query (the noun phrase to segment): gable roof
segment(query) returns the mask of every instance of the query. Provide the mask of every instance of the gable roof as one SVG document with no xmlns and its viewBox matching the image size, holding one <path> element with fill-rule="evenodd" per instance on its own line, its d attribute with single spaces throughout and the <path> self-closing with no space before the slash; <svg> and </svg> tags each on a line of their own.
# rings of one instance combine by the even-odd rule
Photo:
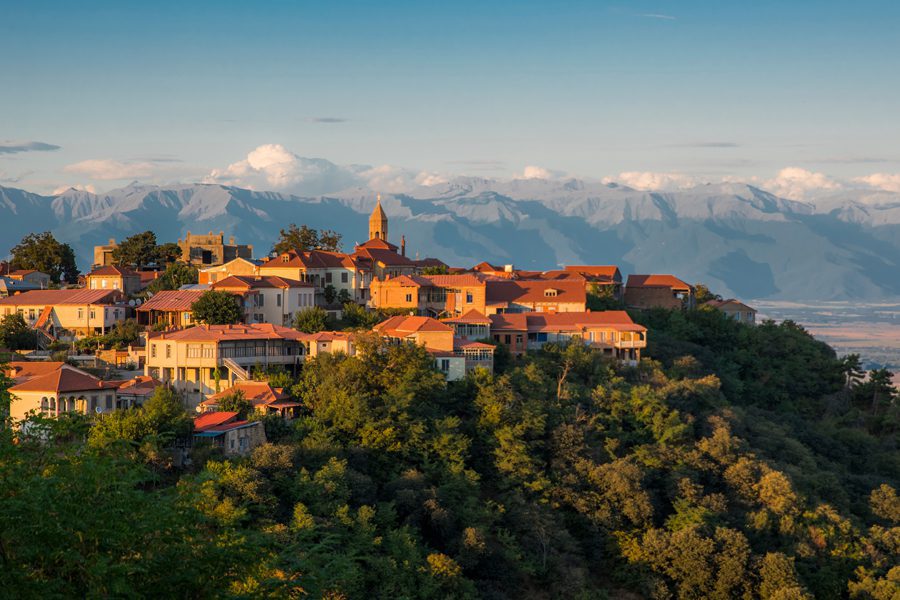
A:
<svg viewBox="0 0 900 600">
<path fill-rule="evenodd" d="M 50 290 L 34 290 L 0 299 L 0 305 L 26 306 L 37 305 L 111 304 L 124 299 L 122 292 L 118 290 L 102 290 L 78 288 L 72 289 Z"/>
<path fill-rule="evenodd" d="M 391 249 L 372 247 L 358 247 L 353 257 L 357 259 L 368 260 L 381 263 L 388 266 L 404 266 L 415 267 L 413 261 Z"/>
<path fill-rule="evenodd" d="M 757 310 L 736 299 L 725 299 L 723 300 L 711 300 L 704 303 L 704 305 L 719 309 L 723 308 L 727 306 L 731 306 L 741 310 L 741 309 L 751 311 L 756 314 Z"/>
<path fill-rule="evenodd" d="M 445 323 L 474 324 L 490 324 L 490 319 L 479 311 L 475 309 L 471 309 L 457 317 L 441 319 L 441 321 Z"/>
<path fill-rule="evenodd" d="M 111 276 L 134 277 L 140 277 L 140 275 L 135 271 L 129 268 L 110 265 L 106 265 L 96 269 L 87 274 L 86 277 L 99 276 Z"/>
<path fill-rule="evenodd" d="M 385 240 L 377 238 L 374 238 L 356 246 L 356 250 L 363 249 L 376 249 L 389 250 L 395 252 L 399 248 L 395 245 L 390 243 Z"/>
<path fill-rule="evenodd" d="M 642 275 L 632 274 L 628 276 L 626 288 L 649 287 L 680 289 L 686 290 L 691 289 L 690 285 L 670 274 L 658 274 Z"/>
<path fill-rule="evenodd" d="M 621 280 L 621 274 L 617 266 L 613 265 L 569 265 L 565 267 L 565 271 L 576 273 L 586 276 L 598 277 L 602 279 L 617 280 Z"/>
<path fill-rule="evenodd" d="M 487 282 L 486 300 L 488 304 L 495 304 L 525 302 L 538 303 L 542 302 L 577 303 L 582 304 L 586 302 L 586 292 L 582 281 L 572 280 L 520 280 L 516 281 L 500 280 Z M 548 290 L 555 290 L 555 295 L 545 295 Z"/>
<path fill-rule="evenodd" d="M 67 363 L 55 361 L 12 361 L 5 364 L 10 377 L 16 383 L 21 383 L 29 379 L 51 373 L 61 368 L 61 367 Z"/>
<path fill-rule="evenodd" d="M 200 403 L 205 406 L 217 405 L 220 400 L 231 395 L 236 391 L 240 391 L 244 393 L 244 397 L 254 406 L 271 404 L 280 401 L 288 400 L 291 396 L 284 392 L 283 388 L 274 388 L 268 382 L 262 381 L 236 381 L 230 389 L 208 396 L 206 400 Z"/>
<path fill-rule="evenodd" d="M 175 312 L 190 311 L 193 303 L 197 301 L 204 292 L 201 290 L 165 290 L 157 293 L 137 308 L 137 311 L 145 312 L 152 311 L 162 311 Z"/>
<path fill-rule="evenodd" d="M 207 412 L 194 419 L 194 429 L 198 431 L 204 431 L 210 428 L 222 425 L 236 420 L 239 413 L 230 411 Z"/>
<path fill-rule="evenodd" d="M 259 268 L 282 268 L 286 267 L 310 269 L 317 268 L 337 268 L 341 267 L 350 269 L 357 268 L 357 264 L 349 254 L 319 250 L 315 250 L 300 252 L 292 250 L 267 260 Z"/>
<path fill-rule="evenodd" d="M 620 331 L 646 331 L 645 327 L 634 323 L 626 311 L 587 311 L 577 312 L 543 313 L 539 312 L 509 313 L 490 315 L 492 331 L 523 331 L 536 332 L 559 331 L 580 331 L 586 328 L 597 327 L 607 327 Z"/>
</svg>

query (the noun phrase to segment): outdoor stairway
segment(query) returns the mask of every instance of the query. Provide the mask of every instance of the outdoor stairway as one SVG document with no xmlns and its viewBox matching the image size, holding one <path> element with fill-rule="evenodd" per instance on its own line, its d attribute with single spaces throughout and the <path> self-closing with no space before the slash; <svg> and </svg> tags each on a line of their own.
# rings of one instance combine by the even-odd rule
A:
<svg viewBox="0 0 900 600">
<path fill-rule="evenodd" d="M 227 367 L 238 379 L 245 380 L 250 380 L 251 376 L 249 372 L 237 363 L 231 358 L 222 358 L 223 365 Z"/>
</svg>

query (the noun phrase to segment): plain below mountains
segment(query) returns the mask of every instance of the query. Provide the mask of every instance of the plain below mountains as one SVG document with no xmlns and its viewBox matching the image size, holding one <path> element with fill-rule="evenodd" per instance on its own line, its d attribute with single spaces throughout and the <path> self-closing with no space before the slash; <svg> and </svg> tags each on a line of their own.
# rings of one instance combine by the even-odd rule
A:
<svg viewBox="0 0 900 600">
<path fill-rule="evenodd" d="M 900 194 L 849 192 L 809 204 L 787 200 L 746 184 L 709 185 L 679 192 L 646 192 L 615 185 L 589 184 L 579 181 L 518 180 L 507 182 L 462 177 L 440 186 L 418 188 L 409 194 L 383 195 L 383 204 L 390 219 L 390 240 L 396 243 L 405 234 L 409 256 L 435 256 L 454 266 L 471 266 L 483 260 L 528 269 L 551 269 L 566 264 L 618 264 L 623 273 L 673 273 L 692 283 L 703 282 L 719 293 L 748 299 L 881 301 L 900 297 Z M 267 255 L 281 228 L 292 222 L 342 232 L 346 250 L 366 238 L 368 216 L 375 202 L 375 192 L 360 187 L 325 196 L 307 197 L 206 184 L 155 186 L 135 184 L 100 195 L 71 190 L 52 197 L 17 189 L 0 187 L 0 252 L 6 252 L 28 232 L 49 231 L 75 248 L 82 271 L 90 267 L 93 245 L 152 229 L 161 241 L 174 241 L 187 233 L 223 232 L 243 243 L 253 244 L 256 257 Z"/>
</svg>

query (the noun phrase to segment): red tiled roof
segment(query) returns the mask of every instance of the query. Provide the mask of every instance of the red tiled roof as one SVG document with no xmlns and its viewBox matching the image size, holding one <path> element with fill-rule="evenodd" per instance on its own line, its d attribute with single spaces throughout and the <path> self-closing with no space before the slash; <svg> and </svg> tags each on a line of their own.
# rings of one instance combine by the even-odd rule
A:
<svg viewBox="0 0 900 600">
<path fill-rule="evenodd" d="M 582 303 L 586 302 L 586 292 L 582 282 L 571 280 L 548 281 L 542 280 L 530 280 L 508 281 L 487 281 L 486 299 L 487 303 L 492 304 L 515 302 Z M 546 290 L 555 290 L 557 295 L 549 296 L 545 295 Z"/>
<path fill-rule="evenodd" d="M 202 414 L 194 419 L 194 429 L 198 431 L 205 431 L 217 426 L 233 421 L 237 418 L 239 413 L 228 411 L 221 411 L 217 412 L 210 412 Z"/>
<path fill-rule="evenodd" d="M 635 324 L 626 311 L 598 311 L 594 312 L 571 312 L 549 313 L 532 312 L 491 315 L 492 324 L 491 331 L 576 331 L 586 328 L 602 326 L 612 328 L 619 331 L 646 331 L 645 327 Z"/>
<path fill-rule="evenodd" d="M 218 404 L 220 400 L 231 395 L 238 391 L 244 392 L 244 397 L 255 406 L 263 404 L 270 404 L 277 401 L 286 400 L 290 398 L 289 394 L 284 393 L 283 388 L 273 388 L 268 382 L 260 381 L 237 381 L 230 389 L 211 395 L 204 401 L 201 404 L 206 406 Z"/>
<path fill-rule="evenodd" d="M 356 250 L 363 249 L 377 249 L 388 250 L 396 252 L 398 248 L 397 246 L 381 239 L 374 238 L 356 246 Z"/>
<path fill-rule="evenodd" d="M 326 341 L 345 340 L 349 340 L 353 338 L 353 334 L 348 332 L 340 331 L 324 331 L 311 334 L 304 334 L 308 337 L 306 339 L 310 341 Z"/>
<path fill-rule="evenodd" d="M 0 305 L 27 306 L 90 304 L 112 304 L 124 298 L 123 294 L 117 290 L 95 290 L 79 288 L 73 289 L 49 290 L 34 290 L 0 299 Z"/>
<path fill-rule="evenodd" d="M 207 427 L 202 430 L 205 432 L 225 432 L 246 426 L 252 422 L 246 420 L 237 421 L 229 422 L 218 425 Z"/>
<path fill-rule="evenodd" d="M 302 282 L 297 280 L 285 278 L 277 276 L 254 276 L 232 275 L 210 285 L 210 287 L 215 290 L 228 289 L 259 289 L 263 288 L 284 289 L 296 287 L 313 287 L 313 283 Z"/>
<path fill-rule="evenodd" d="M 628 276 L 626 287 L 659 287 L 677 289 L 690 289 L 690 285 L 672 275 L 666 274 L 661 274 L 639 275 L 633 274 Z"/>
<path fill-rule="evenodd" d="M 89 391 L 113 387 L 112 385 L 105 384 L 100 379 L 68 365 L 63 365 L 58 369 L 49 373 L 31 378 L 8 389 L 13 392 L 44 392 L 65 393 L 79 391 Z"/>
<path fill-rule="evenodd" d="M 617 266 L 613 265 L 569 265 L 565 267 L 566 271 L 572 272 L 584 275 L 599 277 L 611 280 L 615 279 L 617 275 L 621 278 L 621 275 Z"/>
<path fill-rule="evenodd" d="M 429 281 L 432 285 L 440 287 L 470 287 L 474 286 L 483 287 L 486 281 L 491 279 L 483 276 L 470 273 L 465 274 L 428 275 L 418 276 Z"/>
<path fill-rule="evenodd" d="M 106 265 L 96 269 L 87 274 L 87 277 L 96 276 L 111 276 L 134 277 L 139 277 L 138 273 L 128 268 L 111 265 Z"/>
<path fill-rule="evenodd" d="M 137 376 L 131 379 L 118 382 L 106 382 L 109 383 L 115 383 L 119 393 L 142 396 L 149 396 L 163 383 L 149 376 Z"/>
<path fill-rule="evenodd" d="M 441 321 L 447 323 L 458 323 L 481 324 L 490 324 L 490 319 L 479 311 L 475 309 L 471 309 L 459 316 L 460 317 L 442 319 Z"/>
<path fill-rule="evenodd" d="M 455 349 L 487 349 L 494 350 L 495 346 L 486 343 L 468 340 L 464 340 L 459 338 L 454 338 L 453 344 Z"/>
<path fill-rule="evenodd" d="M 136 309 L 141 312 L 158 311 L 177 312 L 190 311 L 193 303 L 197 301 L 204 292 L 203 290 L 167 290 L 158 292 Z"/>
<path fill-rule="evenodd" d="M 358 259 L 374 261 L 390 266 L 404 266 L 415 267 L 414 263 L 406 257 L 397 253 L 393 250 L 377 248 L 358 247 L 353 256 Z"/>
<path fill-rule="evenodd" d="M 11 377 L 15 383 L 21 383 L 29 379 L 51 373 L 59 369 L 66 363 L 53 361 L 11 361 L 5 365 Z"/>
<path fill-rule="evenodd" d="M 439 332 L 452 332 L 452 328 L 431 317 L 413 316 L 394 316 L 376 325 L 373 329 L 381 333 L 398 337 L 405 337 L 411 334 L 422 331 Z"/>
<path fill-rule="evenodd" d="M 309 269 L 314 268 L 335 268 L 339 267 L 350 268 L 356 268 L 357 266 L 353 258 L 346 254 L 342 253 L 319 250 L 314 250 L 302 252 L 292 250 L 268 260 L 262 264 L 259 268 L 273 268 L 296 267 Z"/>
<path fill-rule="evenodd" d="M 214 341 L 218 342 L 234 340 L 255 340 L 274 339 L 307 340 L 309 335 L 290 328 L 264 323 L 262 324 L 208 325 L 202 325 L 170 332 L 164 332 L 150 338 L 154 340 L 163 339 L 177 341 Z"/>
</svg>

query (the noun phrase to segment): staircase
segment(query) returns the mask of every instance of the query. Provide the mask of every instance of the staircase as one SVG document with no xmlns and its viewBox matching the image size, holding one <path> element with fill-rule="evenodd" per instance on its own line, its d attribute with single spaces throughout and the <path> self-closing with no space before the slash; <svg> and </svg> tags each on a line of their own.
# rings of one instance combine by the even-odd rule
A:
<svg viewBox="0 0 900 600">
<path fill-rule="evenodd" d="M 45 306 L 42 311 L 39 317 L 33 326 L 38 335 L 36 337 L 38 350 L 47 350 L 50 343 L 56 341 L 56 337 L 51 333 L 50 329 L 52 325 L 52 321 L 50 318 L 53 308 L 52 306 Z"/>
<path fill-rule="evenodd" d="M 231 358 L 223 358 L 222 361 L 223 365 L 228 368 L 230 372 L 234 374 L 238 379 L 247 381 L 251 379 L 250 373 Z"/>
</svg>

